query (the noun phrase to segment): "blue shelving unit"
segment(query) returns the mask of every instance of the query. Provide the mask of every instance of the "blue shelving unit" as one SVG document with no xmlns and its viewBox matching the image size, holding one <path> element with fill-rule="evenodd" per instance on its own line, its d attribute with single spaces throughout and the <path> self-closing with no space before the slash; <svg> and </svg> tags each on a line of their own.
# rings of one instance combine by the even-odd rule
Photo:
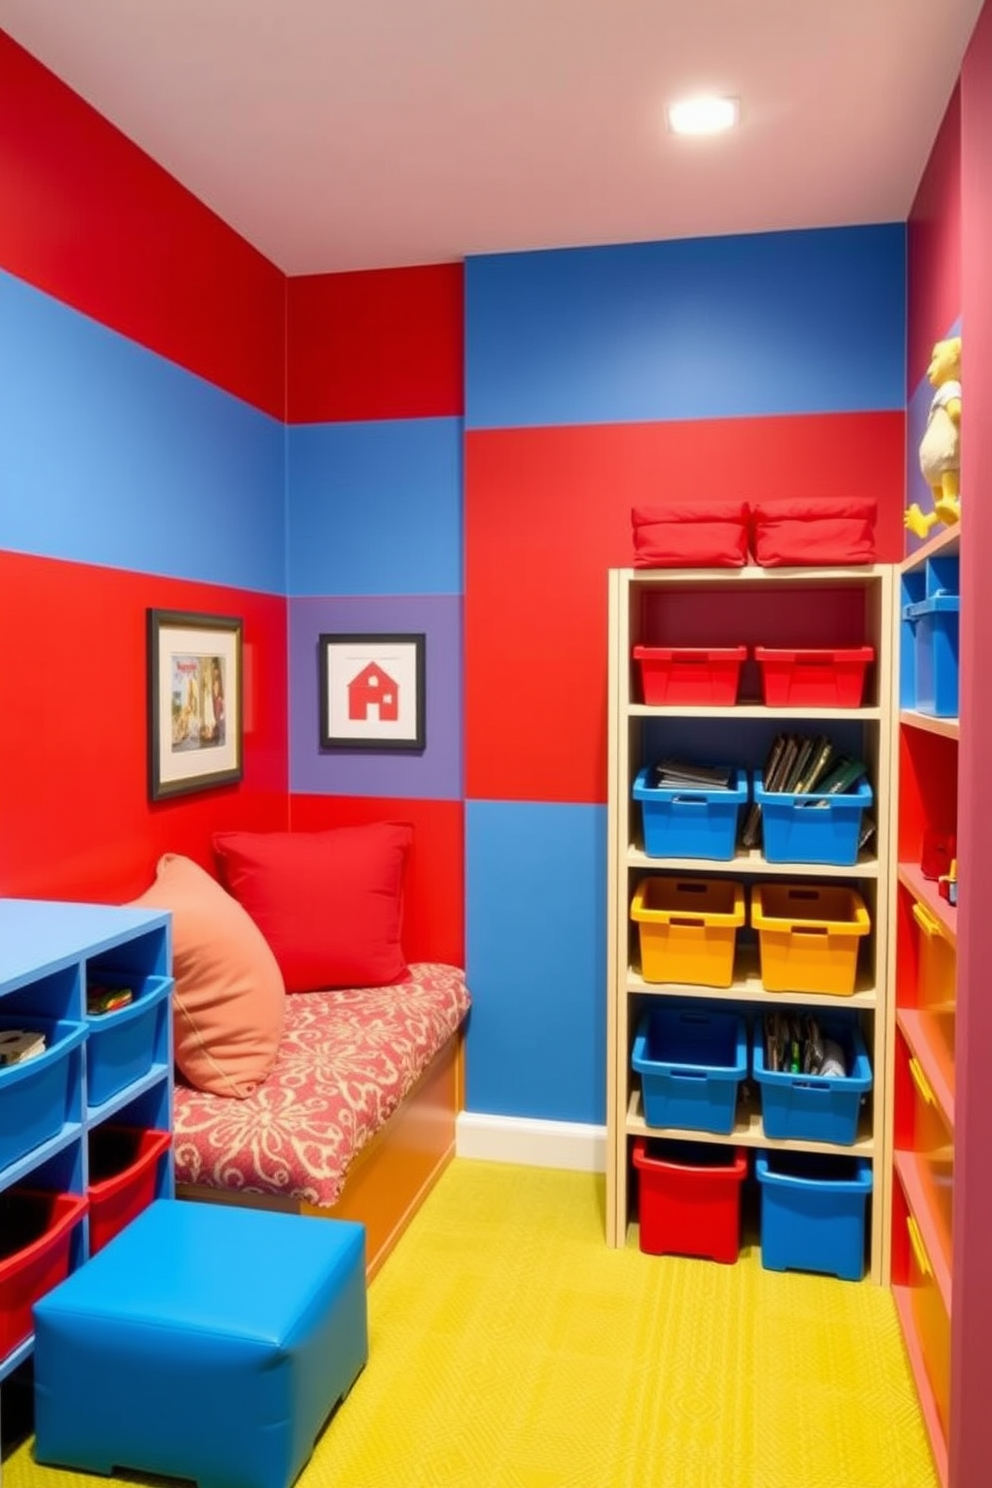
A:
<svg viewBox="0 0 992 1488">
<path fill-rule="evenodd" d="M 108 1120 L 138 1128 L 172 1130 L 171 918 L 167 913 L 101 905 L 8 898 L 0 900 L 0 1026 L 44 1031 L 48 1050 L 35 1060 L 0 1067 L 0 1128 L 6 1135 L 0 1167 L 0 1201 L 10 1213 L 20 1191 L 86 1197 L 89 1185 L 89 1144 L 92 1133 Z M 31 1284 L 25 1257 L 34 1247 L 11 1251 L 0 1233 L 0 1381 L 14 1371 L 32 1353 L 33 1335 L 23 1336 L 16 1312 Z M 87 1016 L 86 989 L 89 982 L 126 984 L 134 990 L 135 1004 L 116 1015 Z M 88 1213 L 84 1210 L 68 1241 L 68 1270 L 81 1266 L 90 1254 Z M 173 1196 L 175 1186 L 170 1152 L 159 1161 L 155 1180 L 157 1197 Z M 122 1018 L 117 1032 L 111 1019 Z"/>
</svg>

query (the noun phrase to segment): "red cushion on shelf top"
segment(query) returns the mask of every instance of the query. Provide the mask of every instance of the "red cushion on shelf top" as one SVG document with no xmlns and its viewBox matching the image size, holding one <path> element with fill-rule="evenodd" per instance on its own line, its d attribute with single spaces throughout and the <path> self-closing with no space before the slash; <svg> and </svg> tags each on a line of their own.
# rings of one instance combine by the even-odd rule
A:
<svg viewBox="0 0 992 1488">
<path fill-rule="evenodd" d="M 773 498 L 754 503 L 752 510 L 752 544 L 755 560 L 761 566 L 866 564 L 873 562 L 876 554 L 874 532 L 878 503 L 871 497 L 846 496 L 815 499 L 799 497 Z"/>
<path fill-rule="evenodd" d="M 635 567 L 740 567 L 746 564 L 748 555 L 747 504 L 739 499 L 728 498 L 695 503 L 675 501 L 658 507 L 636 507 L 631 510 L 635 553 Z"/>
</svg>

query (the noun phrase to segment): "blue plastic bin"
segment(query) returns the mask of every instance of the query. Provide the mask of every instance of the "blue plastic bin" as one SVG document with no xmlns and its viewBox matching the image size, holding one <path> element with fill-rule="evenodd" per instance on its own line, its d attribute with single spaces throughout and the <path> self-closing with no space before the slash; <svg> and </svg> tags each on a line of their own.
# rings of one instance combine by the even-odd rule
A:
<svg viewBox="0 0 992 1488">
<path fill-rule="evenodd" d="M 766 1069 L 763 1018 L 756 1017 L 752 1031 L 752 1073 L 760 1088 L 763 1130 L 767 1137 L 829 1142 L 838 1145 L 852 1145 L 856 1140 L 861 1099 L 872 1088 L 872 1073 L 865 1043 L 857 1022 L 821 1018 L 817 1012 L 817 1021 L 824 1036 L 837 1042 L 844 1051 L 848 1077 L 804 1075 Z"/>
<path fill-rule="evenodd" d="M 86 1024 L 78 1021 L 45 1019 L 34 1014 L 3 1014 L 0 1018 L 1 1029 L 21 1028 L 44 1032 L 46 1040 L 45 1052 L 23 1063 L 0 1067 L 0 1171 L 60 1133 L 66 1122 L 81 1119 L 81 1110 L 73 1110 L 73 1094 L 79 1104 L 79 1073 L 73 1074 L 71 1055 L 85 1041 L 87 1030 Z"/>
<path fill-rule="evenodd" d="M 722 790 L 662 787 L 649 785 L 653 767 L 647 766 L 639 771 L 633 787 L 633 798 L 641 804 L 645 853 L 651 857 L 677 857 L 728 861 L 734 857 L 740 808 L 748 801 L 747 771 L 738 768 L 732 772 L 732 787 Z"/>
<path fill-rule="evenodd" d="M 762 1267 L 773 1271 L 800 1270 L 830 1274 L 846 1280 L 861 1280 L 865 1269 L 865 1236 L 867 1200 L 872 1188 L 871 1164 L 865 1160 L 830 1154 L 758 1151 L 755 1167 L 761 1194 L 760 1234 Z"/>
<path fill-rule="evenodd" d="M 915 699 L 911 705 L 919 712 L 938 717 L 956 717 L 959 711 L 959 623 L 960 599 L 958 595 L 942 594 L 903 606 L 904 634 L 907 626 L 913 649 Z"/>
<path fill-rule="evenodd" d="M 134 1002 L 108 1013 L 87 1015 L 87 1100 L 90 1108 L 98 1107 L 149 1072 L 155 1062 L 164 1058 L 167 1046 L 163 1022 L 169 1011 L 167 1001 L 172 985 L 171 979 L 160 977 L 99 977 L 100 982 L 107 985 L 128 985 L 134 990 Z"/>
<path fill-rule="evenodd" d="M 763 855 L 768 862 L 849 865 L 857 864 L 862 812 L 873 804 L 873 792 L 869 783 L 862 778 L 854 791 L 840 794 L 777 792 L 766 792 L 763 787 L 763 771 L 756 771 L 754 777 L 754 800 L 762 809 Z"/>
<path fill-rule="evenodd" d="M 677 1128 L 728 1134 L 734 1130 L 739 1082 L 746 1077 L 748 1059 L 746 1023 L 742 1017 L 729 1012 L 677 1005 L 649 1009 L 640 1019 L 632 1053 L 632 1067 L 641 1077 L 644 1116 L 648 1127 Z"/>
</svg>

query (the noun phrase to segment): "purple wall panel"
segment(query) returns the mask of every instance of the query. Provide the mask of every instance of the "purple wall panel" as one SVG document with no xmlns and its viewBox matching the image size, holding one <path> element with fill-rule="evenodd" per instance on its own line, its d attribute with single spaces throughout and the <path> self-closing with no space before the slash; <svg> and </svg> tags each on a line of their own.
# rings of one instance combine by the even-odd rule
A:
<svg viewBox="0 0 992 1488">
<path fill-rule="evenodd" d="M 293 793 L 451 800 L 463 798 L 463 601 L 459 595 L 290 598 L 289 612 L 290 788 Z M 319 746 L 318 713 L 318 636 L 323 632 L 386 633 L 424 632 L 426 639 L 426 748 L 422 754 L 378 751 L 322 751 Z"/>
</svg>

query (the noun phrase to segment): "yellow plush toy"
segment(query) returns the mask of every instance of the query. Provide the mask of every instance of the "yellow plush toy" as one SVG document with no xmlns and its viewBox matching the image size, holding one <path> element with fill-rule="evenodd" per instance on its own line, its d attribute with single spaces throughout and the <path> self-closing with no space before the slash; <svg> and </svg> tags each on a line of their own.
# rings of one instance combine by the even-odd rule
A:
<svg viewBox="0 0 992 1488">
<path fill-rule="evenodd" d="M 934 511 L 925 515 L 917 503 L 913 503 L 905 513 L 905 526 L 919 537 L 925 537 L 939 520 L 949 525 L 959 520 L 960 512 L 959 476 L 960 470 L 961 362 L 961 337 L 953 337 L 935 343 L 927 375 L 928 380 L 935 390 L 930 406 L 927 424 L 919 449 L 920 468 L 933 494 Z"/>
</svg>

